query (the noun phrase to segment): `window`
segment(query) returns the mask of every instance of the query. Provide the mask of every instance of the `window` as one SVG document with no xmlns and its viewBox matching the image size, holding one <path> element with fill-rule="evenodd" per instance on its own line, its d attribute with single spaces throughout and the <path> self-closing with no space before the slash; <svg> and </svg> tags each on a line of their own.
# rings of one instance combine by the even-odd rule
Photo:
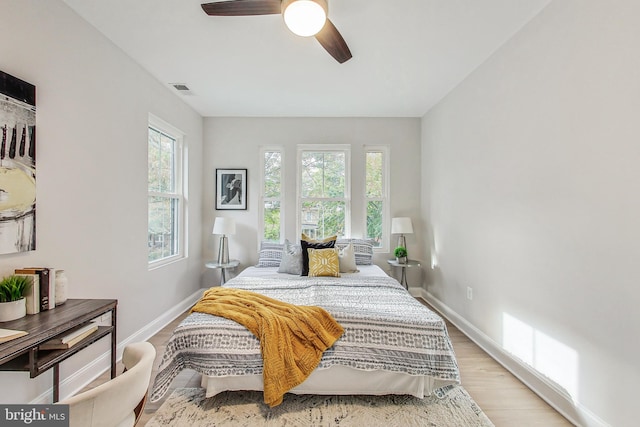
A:
<svg viewBox="0 0 640 427">
<path fill-rule="evenodd" d="M 343 236 L 349 236 L 350 232 L 350 147 L 345 145 L 321 145 L 311 146 L 303 145 L 298 147 L 298 230 L 313 238 L 322 238 L 334 235 Z"/>
<path fill-rule="evenodd" d="M 283 181 L 283 153 L 281 148 L 262 148 L 261 155 L 263 167 L 261 191 L 262 220 L 260 222 L 262 226 L 261 236 L 264 241 L 280 242 L 283 234 L 283 202 L 282 197 L 283 193 L 282 189 Z"/>
<path fill-rule="evenodd" d="M 184 252 L 183 221 L 185 211 L 182 182 L 182 134 L 171 126 L 150 115 L 148 133 L 148 261 L 151 266 L 161 265 L 176 258 L 182 257 Z"/>
<path fill-rule="evenodd" d="M 386 225 L 389 221 L 388 198 L 388 147 L 367 146 L 365 149 L 365 195 L 366 217 L 366 238 L 374 241 L 374 247 L 378 248 L 385 251 L 388 249 L 388 238 L 389 234 Z"/>
</svg>

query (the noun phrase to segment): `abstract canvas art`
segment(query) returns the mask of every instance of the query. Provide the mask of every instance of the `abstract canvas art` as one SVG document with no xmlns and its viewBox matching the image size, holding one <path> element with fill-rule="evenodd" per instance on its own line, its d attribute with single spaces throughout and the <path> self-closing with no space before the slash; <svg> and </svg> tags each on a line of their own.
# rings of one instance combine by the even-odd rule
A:
<svg viewBox="0 0 640 427">
<path fill-rule="evenodd" d="M 0 71 L 0 254 L 5 254 L 35 250 L 36 238 L 35 206 L 36 202 L 36 171 L 35 86 L 8 74 Z"/>
</svg>

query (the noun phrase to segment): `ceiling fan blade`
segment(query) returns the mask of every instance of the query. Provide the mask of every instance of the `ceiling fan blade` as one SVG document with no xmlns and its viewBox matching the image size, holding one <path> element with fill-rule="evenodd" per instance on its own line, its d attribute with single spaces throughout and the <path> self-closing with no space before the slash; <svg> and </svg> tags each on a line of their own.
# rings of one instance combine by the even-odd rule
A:
<svg viewBox="0 0 640 427">
<path fill-rule="evenodd" d="M 243 16 L 256 15 L 281 14 L 281 0 L 229 0 L 227 1 L 222 1 L 202 4 L 201 6 L 206 14 L 216 16 Z"/>
<path fill-rule="evenodd" d="M 328 18 L 325 25 L 322 29 L 315 37 L 328 53 L 336 59 L 339 63 L 343 63 L 352 58 L 352 55 L 344 39 L 331 21 Z"/>
</svg>

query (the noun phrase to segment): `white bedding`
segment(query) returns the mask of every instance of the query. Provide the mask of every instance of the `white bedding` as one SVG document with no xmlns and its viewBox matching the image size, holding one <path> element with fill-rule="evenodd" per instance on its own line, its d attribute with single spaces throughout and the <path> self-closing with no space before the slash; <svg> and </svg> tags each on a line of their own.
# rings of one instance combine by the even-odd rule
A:
<svg viewBox="0 0 640 427">
<path fill-rule="evenodd" d="M 345 328 L 345 334 L 324 354 L 319 366 L 306 381 L 290 391 L 299 394 L 329 394 L 334 395 L 357 394 L 408 394 L 421 398 L 441 388 L 459 383 L 459 373 L 444 321 L 413 298 L 396 280 L 391 278 L 378 266 L 359 266 L 359 273 L 344 274 L 341 278 L 311 278 L 278 273 L 276 267 L 249 267 L 235 278 L 227 282 L 224 286 L 254 291 L 293 304 L 322 306 Z M 208 397 L 229 390 L 263 390 L 262 363 L 258 341 L 247 329 L 232 321 L 201 313 L 193 313 L 178 326 L 166 346 L 151 395 L 151 400 L 156 401 L 162 396 L 175 376 L 183 369 L 193 369 L 203 374 L 202 383 Z"/>
<path fill-rule="evenodd" d="M 430 394 L 435 389 L 445 385 L 432 377 L 411 375 L 403 373 L 378 370 L 371 370 L 367 371 L 344 366 L 333 366 L 325 369 L 316 369 L 307 379 L 304 383 L 293 389 L 289 393 L 300 394 L 343 395 L 360 394 L 375 395 L 398 394 L 408 394 L 420 398 Z M 263 379 L 261 374 L 251 375 L 213 377 L 202 375 L 202 385 L 206 390 L 206 396 L 210 397 L 224 391 L 243 390 L 263 391 Z M 249 267 L 241 272 L 237 277 L 266 277 L 270 278 L 287 277 L 291 275 L 277 272 L 278 267 L 267 267 L 263 268 Z M 387 277 L 386 273 L 376 265 L 359 265 L 357 273 L 341 273 L 341 277 Z"/>
</svg>

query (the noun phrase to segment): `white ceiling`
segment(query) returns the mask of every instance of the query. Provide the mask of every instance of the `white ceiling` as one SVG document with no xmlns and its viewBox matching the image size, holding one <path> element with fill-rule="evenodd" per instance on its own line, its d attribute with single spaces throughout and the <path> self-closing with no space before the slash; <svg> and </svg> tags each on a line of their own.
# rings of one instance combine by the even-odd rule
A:
<svg viewBox="0 0 640 427">
<path fill-rule="evenodd" d="M 201 0 L 63 0 L 160 81 L 174 90 L 170 83 L 185 83 L 192 93 L 179 95 L 203 116 L 370 117 L 421 117 L 444 96 L 548 4 L 547 0 L 329 0 L 329 17 L 341 33 L 352 51 L 353 59 L 339 65 L 313 38 L 301 38 L 290 33 L 279 15 L 240 17 L 210 17 L 201 10 Z"/>
</svg>

